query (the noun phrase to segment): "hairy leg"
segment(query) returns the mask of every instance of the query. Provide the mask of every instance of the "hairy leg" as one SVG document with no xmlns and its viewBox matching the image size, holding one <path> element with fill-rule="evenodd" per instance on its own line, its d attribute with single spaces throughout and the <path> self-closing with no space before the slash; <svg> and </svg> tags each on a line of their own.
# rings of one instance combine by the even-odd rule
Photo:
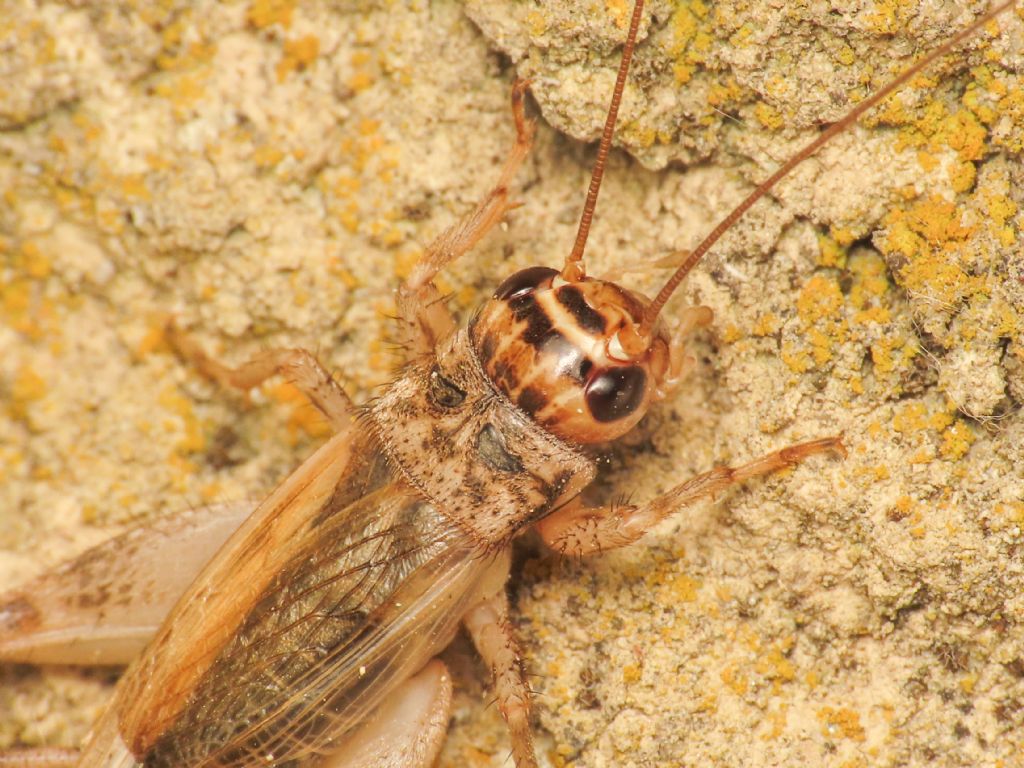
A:
<svg viewBox="0 0 1024 768">
<path fill-rule="evenodd" d="M 471 609 L 464 618 L 464 623 L 486 665 L 491 668 L 499 710 L 508 726 L 512 744 L 512 754 L 516 768 L 536 768 L 537 763 L 535 755 L 530 727 L 530 690 L 524 678 L 520 652 L 508 616 L 508 600 L 505 591 L 501 590 Z"/>
<path fill-rule="evenodd" d="M 349 397 L 313 354 L 303 349 L 274 349 L 262 353 L 237 368 L 231 368 L 210 357 L 194 340 L 171 324 L 167 327 L 167 338 L 178 354 L 197 368 L 202 374 L 226 388 L 249 390 L 276 374 L 281 374 L 294 384 L 328 420 L 334 432 L 340 431 L 350 424 L 353 406 Z"/>
<path fill-rule="evenodd" d="M 752 478 L 794 466 L 811 456 L 823 453 L 835 453 L 845 457 L 845 450 L 840 437 L 831 437 L 794 445 L 769 454 L 737 468 L 718 467 L 685 481 L 664 494 L 640 506 L 628 505 L 588 508 L 577 505 L 569 505 L 537 523 L 538 532 L 549 546 L 563 554 L 581 556 L 628 545 L 636 541 L 657 523 L 694 502 Z"/>
<path fill-rule="evenodd" d="M 399 288 L 397 298 L 399 319 L 403 324 L 403 335 L 399 340 L 413 355 L 431 352 L 438 341 L 448 335 L 454 328 L 454 321 L 433 281 L 440 270 L 473 248 L 515 205 L 509 199 L 508 187 L 531 148 L 534 132 L 534 122 L 526 119 L 523 102 L 528 83 L 524 81 L 516 81 L 512 93 L 512 106 L 516 129 L 516 139 L 496 184 L 471 212 L 436 238 L 416 265 L 407 281 Z"/>
</svg>

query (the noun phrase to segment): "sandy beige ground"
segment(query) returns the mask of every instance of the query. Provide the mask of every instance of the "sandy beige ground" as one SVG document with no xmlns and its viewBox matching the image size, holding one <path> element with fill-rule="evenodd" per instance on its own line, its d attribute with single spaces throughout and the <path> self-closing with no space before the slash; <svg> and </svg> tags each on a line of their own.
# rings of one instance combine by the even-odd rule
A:
<svg viewBox="0 0 1024 768">
<path fill-rule="evenodd" d="M 583 563 L 562 563 L 527 546 L 512 594 L 538 697 L 538 731 L 551 764 L 581 766 L 1024 766 L 1024 455 L 1024 255 L 1021 248 L 1024 129 L 1024 34 L 1019 12 L 1002 37 L 984 36 L 805 167 L 772 202 L 759 205 L 697 272 L 679 300 L 711 305 L 716 325 L 695 343 L 700 365 L 687 390 L 652 416 L 634 445 L 616 450 L 597 494 L 646 498 L 719 461 L 738 461 L 801 439 L 844 431 L 851 456 L 843 463 L 824 459 L 704 505 L 663 525 L 638 547 Z M 510 223 L 445 279 L 457 308 L 468 311 L 503 275 L 523 265 L 557 264 L 571 242 L 592 152 L 548 126 L 592 138 L 607 99 L 628 2 L 306 3 L 284 0 L 240 2 L 34 3 L 0 1 L 0 397 L 0 586 L 9 586 L 137 519 L 215 500 L 257 497 L 311 450 L 323 429 L 287 386 L 269 385 L 245 402 L 214 390 L 168 352 L 159 329 L 173 315 L 224 357 L 237 361 L 268 345 L 315 348 L 360 399 L 388 380 L 390 291 L 432 237 L 483 194 L 513 136 L 506 103 L 514 68 L 530 78 L 544 115 Z M 804 137 L 796 129 L 834 118 L 919 51 L 973 18 L 952 2 L 920 16 L 914 3 L 770 4 L 655 2 L 623 111 L 622 136 L 643 163 L 614 153 L 589 252 L 594 274 L 691 244 Z M 15 669 L 0 671 L 0 744 L 76 743 L 110 683 L 107 674 Z M 505 765 L 504 734 L 469 653 L 451 654 L 461 690 L 443 765 Z M 641 290 L 656 290 L 660 274 L 645 270 L 626 279 Z"/>
</svg>

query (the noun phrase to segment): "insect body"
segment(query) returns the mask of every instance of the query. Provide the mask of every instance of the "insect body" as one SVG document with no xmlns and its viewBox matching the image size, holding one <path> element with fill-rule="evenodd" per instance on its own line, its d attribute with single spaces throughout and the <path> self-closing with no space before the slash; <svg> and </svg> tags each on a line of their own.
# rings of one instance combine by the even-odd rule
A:
<svg viewBox="0 0 1024 768">
<path fill-rule="evenodd" d="M 77 764 L 82 765 L 190 766 L 430 764 L 443 736 L 450 689 L 446 674 L 431 660 L 463 622 L 494 675 L 499 708 L 508 722 L 517 766 L 536 765 L 529 728 L 529 699 L 504 595 L 510 541 L 532 523 L 555 551 L 578 556 L 635 542 L 652 525 L 687 504 L 745 479 L 787 467 L 818 453 L 844 450 L 836 437 L 789 447 L 737 468 L 718 468 L 683 483 L 646 504 L 588 509 L 578 498 L 597 470 L 584 446 L 616 439 L 631 430 L 654 402 L 670 393 L 688 369 L 683 333 L 668 330 L 660 312 L 674 289 L 727 224 L 699 247 L 653 301 L 585 273 L 582 256 L 621 90 L 643 9 L 637 4 L 578 244 L 561 269 L 532 267 L 503 282 L 465 329 L 458 329 L 440 301 L 434 278 L 445 265 L 470 249 L 510 208 L 508 185 L 531 145 L 532 127 L 523 116 L 523 84 L 513 90 L 518 138 L 495 188 L 468 217 L 439 237 L 399 291 L 398 308 L 412 356 L 398 378 L 360 413 L 309 353 L 273 351 L 237 370 L 222 368 L 178 336 L 177 346 L 209 375 L 229 385 L 248 387 L 278 371 L 289 374 L 337 430 L 336 435 L 265 500 L 203 569 L 124 677 Z M 55 606 L 72 602 L 58 579 L 46 578 L 7 600 L 4 617 L 11 636 L 9 657 L 32 657 L 31 636 L 52 630 L 38 596 L 50 591 Z M 89 563 L 114 561 L 135 547 L 130 538 L 93 554 L 66 573 L 84 573 Z M 710 311 L 697 306 L 684 314 L 683 329 L 708 324 Z M 413 701 L 404 724 L 393 722 L 407 701 Z"/>
</svg>

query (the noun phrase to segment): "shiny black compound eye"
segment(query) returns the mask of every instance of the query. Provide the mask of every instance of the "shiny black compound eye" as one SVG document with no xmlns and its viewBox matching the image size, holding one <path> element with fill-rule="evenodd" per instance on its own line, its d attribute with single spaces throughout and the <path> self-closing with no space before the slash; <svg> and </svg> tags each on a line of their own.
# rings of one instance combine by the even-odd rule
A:
<svg viewBox="0 0 1024 768">
<path fill-rule="evenodd" d="M 586 388 L 585 397 L 588 408 L 596 421 L 604 423 L 620 420 L 634 413 L 642 402 L 645 394 L 646 372 L 639 366 L 625 366 L 606 369 L 593 376 Z"/>
<path fill-rule="evenodd" d="M 559 271 L 546 267 L 536 266 L 520 270 L 504 280 L 496 289 L 493 298 L 500 300 L 512 299 L 535 290 L 545 284 L 550 285 L 552 280 Z"/>
<path fill-rule="evenodd" d="M 457 407 L 462 404 L 467 394 L 460 389 L 450 380 L 441 374 L 436 366 L 430 373 L 429 384 L 430 399 L 438 406 L 448 409 Z"/>
</svg>

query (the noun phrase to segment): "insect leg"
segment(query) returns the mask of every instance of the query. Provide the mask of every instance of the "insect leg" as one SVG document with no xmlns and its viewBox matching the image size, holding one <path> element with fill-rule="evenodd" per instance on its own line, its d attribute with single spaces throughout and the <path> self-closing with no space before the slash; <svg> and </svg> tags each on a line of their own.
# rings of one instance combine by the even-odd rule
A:
<svg viewBox="0 0 1024 768">
<path fill-rule="evenodd" d="M 228 367 L 208 355 L 196 342 L 170 323 L 167 329 L 167 338 L 178 354 L 190 362 L 204 375 L 224 387 L 245 390 L 251 389 L 276 374 L 282 374 L 294 384 L 328 420 L 334 431 L 340 431 L 350 424 L 353 405 L 349 397 L 313 354 L 303 349 L 277 349 L 265 351 L 237 368 Z"/>
<path fill-rule="evenodd" d="M 581 556 L 628 545 L 636 541 L 654 525 L 690 504 L 752 478 L 794 466 L 812 455 L 833 452 L 845 457 L 845 450 L 840 437 L 820 439 L 787 447 L 736 468 L 721 466 L 687 480 L 665 493 L 640 506 L 628 505 L 587 508 L 577 505 L 569 505 L 537 523 L 538 532 L 549 546 L 563 554 Z"/>
<path fill-rule="evenodd" d="M 382 766 L 401 766 L 405 768 L 429 768 L 434 762 L 447 730 L 452 690 L 451 679 L 443 663 L 435 659 L 391 694 L 357 733 L 345 740 L 343 748 L 314 763 L 315 768 L 378 768 Z"/>
<path fill-rule="evenodd" d="M 72 768 L 78 763 L 79 753 L 76 749 L 45 748 L 23 749 L 0 753 L 0 768 Z"/>
<path fill-rule="evenodd" d="M 517 136 L 496 184 L 469 214 L 440 234 L 431 244 L 413 270 L 407 281 L 400 286 L 397 297 L 398 315 L 404 326 L 404 337 L 398 340 L 414 354 L 432 352 L 437 342 L 454 330 L 455 324 L 433 280 L 441 269 L 473 248 L 516 204 L 510 201 L 508 187 L 531 148 L 535 127 L 533 121 L 525 118 L 524 97 L 528 83 L 524 81 L 516 81 L 512 93 L 512 104 Z"/>
<path fill-rule="evenodd" d="M 516 768 L 533 768 L 537 765 L 529 722 L 531 692 L 524 678 L 520 652 L 509 619 L 508 599 L 505 590 L 501 589 L 494 595 L 478 604 L 464 616 L 464 623 L 485 663 L 492 670 L 498 707 L 509 728 L 512 744 L 512 753 Z"/>
<path fill-rule="evenodd" d="M 713 320 L 714 315 L 709 307 L 701 305 L 687 308 L 683 310 L 678 326 L 672 331 L 672 338 L 669 349 L 669 358 L 670 370 L 660 390 L 657 394 L 659 399 L 667 397 L 674 393 L 696 363 L 696 359 L 691 355 L 686 354 L 685 345 L 690 334 L 696 329 L 709 325 Z"/>
</svg>

